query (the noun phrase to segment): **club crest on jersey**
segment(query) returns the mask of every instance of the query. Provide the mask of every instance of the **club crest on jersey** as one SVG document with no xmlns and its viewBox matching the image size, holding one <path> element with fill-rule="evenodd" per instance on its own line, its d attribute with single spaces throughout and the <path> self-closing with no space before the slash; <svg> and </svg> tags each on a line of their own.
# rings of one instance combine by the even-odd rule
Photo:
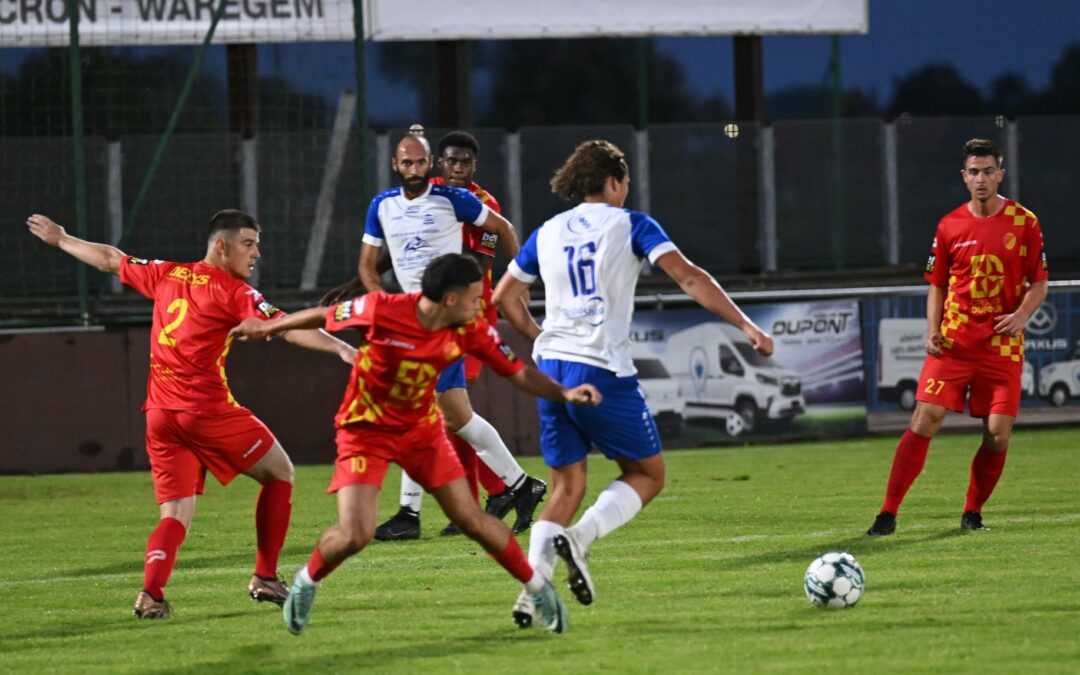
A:
<svg viewBox="0 0 1080 675">
<path fill-rule="evenodd" d="M 1016 246 L 1017 240 L 1017 236 L 1011 232 L 1006 232 L 1003 238 L 1003 243 L 1007 251 L 1008 250 L 1012 250 Z"/>
<path fill-rule="evenodd" d="M 456 342 L 450 342 L 444 345 L 444 356 L 447 361 L 451 361 L 455 360 L 461 356 L 462 352 L 459 346 Z"/>
</svg>

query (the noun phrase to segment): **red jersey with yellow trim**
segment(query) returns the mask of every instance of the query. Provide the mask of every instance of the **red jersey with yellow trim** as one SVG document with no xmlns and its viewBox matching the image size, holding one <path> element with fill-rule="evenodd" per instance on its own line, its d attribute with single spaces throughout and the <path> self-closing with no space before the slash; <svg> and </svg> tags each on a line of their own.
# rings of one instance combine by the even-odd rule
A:
<svg viewBox="0 0 1080 675">
<path fill-rule="evenodd" d="M 280 309 L 269 304 L 258 291 L 220 268 L 202 263 L 178 263 L 158 260 L 150 261 L 125 255 L 120 264 L 120 281 L 154 301 L 147 397 L 143 409 L 191 410 L 210 411 L 240 407 L 228 387 L 225 365 L 232 342 L 229 331 L 246 318 L 269 319 L 283 314 Z"/>
<path fill-rule="evenodd" d="M 365 333 L 365 344 L 359 348 L 344 398 L 335 419 L 337 427 L 355 424 L 369 424 L 383 430 L 408 429 L 420 424 L 440 423 L 441 417 L 436 401 L 435 385 L 440 373 L 466 353 L 477 357 L 504 377 L 512 376 L 524 368 L 524 364 L 502 341 L 496 330 L 480 317 L 461 327 L 430 331 L 421 324 L 416 314 L 421 293 L 401 294 L 374 292 L 330 307 L 327 314 L 325 327 L 332 332 L 351 327 L 359 328 Z"/>
<path fill-rule="evenodd" d="M 1028 284 L 1048 279 L 1048 270 L 1038 217 L 1015 201 L 1005 199 L 1005 205 L 996 215 L 985 218 L 973 216 L 966 203 L 945 216 L 939 223 L 924 276 L 931 284 L 947 289 L 941 328 L 945 348 L 958 356 L 969 358 L 992 358 L 1021 361 L 1024 354 L 1024 336 L 1011 337 L 994 334 L 994 323 L 999 316 L 1015 312 L 1022 300 Z"/>
<path fill-rule="evenodd" d="M 487 231 L 470 223 L 463 223 L 463 252 L 471 252 L 477 256 L 480 261 L 485 273 L 483 280 L 483 315 L 491 325 L 496 325 L 498 321 L 498 313 L 492 301 L 493 289 L 493 280 L 492 269 L 497 247 L 498 235 Z M 493 211 L 501 215 L 501 207 L 496 198 L 475 182 L 470 182 L 469 191 Z M 445 185 L 445 180 L 441 177 L 430 178 L 431 183 L 438 185 Z"/>
</svg>

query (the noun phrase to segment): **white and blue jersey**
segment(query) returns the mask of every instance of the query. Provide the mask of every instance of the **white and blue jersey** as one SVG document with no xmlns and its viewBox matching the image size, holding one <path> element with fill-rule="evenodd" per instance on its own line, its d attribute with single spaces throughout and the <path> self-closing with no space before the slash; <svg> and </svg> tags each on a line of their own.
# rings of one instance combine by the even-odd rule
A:
<svg viewBox="0 0 1080 675">
<path fill-rule="evenodd" d="M 584 203 L 547 221 L 531 236 L 507 270 L 518 280 L 529 284 L 539 276 L 544 279 L 546 306 L 541 335 L 535 341 L 533 356 L 540 370 L 568 388 L 591 382 L 604 397 L 598 406 L 582 406 L 537 399 L 541 427 L 540 444 L 546 465 L 553 467 L 570 465 L 585 459 L 594 444 L 610 459 L 626 458 L 641 460 L 661 452 L 659 435 L 638 383 L 630 351 L 630 332 L 635 288 L 645 258 L 654 263 L 663 254 L 677 249 L 658 223 L 648 215 L 599 203 Z"/>
<path fill-rule="evenodd" d="M 610 370 L 620 377 L 636 374 L 630 352 L 630 329 L 636 284 L 645 259 L 653 263 L 662 255 L 677 249 L 659 224 L 646 214 L 601 203 L 583 203 L 550 219 L 531 235 L 507 270 L 523 283 L 531 283 L 538 277 L 543 278 L 545 291 L 545 314 L 540 335 L 534 345 L 533 359 L 559 359 L 582 363 Z"/>
<path fill-rule="evenodd" d="M 435 258 L 448 253 L 462 253 L 462 222 L 483 225 L 491 210 L 468 190 L 447 186 L 429 184 L 425 193 L 413 199 L 406 199 L 401 187 L 389 189 L 374 198 L 369 208 L 365 224 L 363 242 L 376 247 L 388 246 L 396 278 L 405 292 L 421 291 L 421 277 L 429 262 Z"/>
</svg>

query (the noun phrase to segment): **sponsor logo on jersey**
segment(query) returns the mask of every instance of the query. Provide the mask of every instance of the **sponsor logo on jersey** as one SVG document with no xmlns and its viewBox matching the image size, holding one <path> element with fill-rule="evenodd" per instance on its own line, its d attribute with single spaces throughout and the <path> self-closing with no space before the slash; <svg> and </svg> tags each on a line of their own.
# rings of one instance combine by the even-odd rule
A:
<svg viewBox="0 0 1080 675">
<path fill-rule="evenodd" d="M 498 238 L 497 234 L 485 231 L 482 235 L 481 240 L 481 245 L 483 248 L 495 250 Z"/>
<path fill-rule="evenodd" d="M 349 319 L 353 314 L 353 301 L 347 301 L 349 302 L 341 303 L 335 306 L 334 315 L 335 321 L 343 321 Z"/>
<path fill-rule="evenodd" d="M 188 284 L 192 286 L 202 286 L 207 285 L 210 279 L 210 275 L 206 274 L 196 274 L 192 269 L 185 267 L 176 267 L 167 275 L 170 279 Z"/>
<path fill-rule="evenodd" d="M 933 273 L 935 266 L 936 261 L 936 257 L 933 253 L 928 258 L 925 269 L 926 273 Z"/>
<path fill-rule="evenodd" d="M 1048 270 L 1048 265 L 1047 258 L 1045 253 L 1045 249 L 1042 249 L 1040 255 L 1041 262 L 1041 266 L 1043 270 Z"/>
<path fill-rule="evenodd" d="M 281 310 L 275 306 L 264 300 L 257 305 L 257 309 L 268 318 L 270 318 L 281 312 Z"/>
<path fill-rule="evenodd" d="M 965 247 L 978 244 L 978 240 L 967 240 L 969 241 L 959 242 L 953 245 L 952 249 L 954 250 Z"/>
<path fill-rule="evenodd" d="M 145 259 L 130 257 L 128 259 L 128 263 L 134 265 L 148 265 L 150 261 Z"/>
<path fill-rule="evenodd" d="M 592 227 L 591 223 L 585 218 L 581 216 L 573 216 L 566 225 L 569 231 L 577 234 L 581 234 L 589 231 Z"/>
<path fill-rule="evenodd" d="M 430 244 L 426 240 L 419 236 L 414 236 L 406 243 L 403 249 L 406 253 L 419 251 L 425 248 L 430 248 Z"/>
</svg>

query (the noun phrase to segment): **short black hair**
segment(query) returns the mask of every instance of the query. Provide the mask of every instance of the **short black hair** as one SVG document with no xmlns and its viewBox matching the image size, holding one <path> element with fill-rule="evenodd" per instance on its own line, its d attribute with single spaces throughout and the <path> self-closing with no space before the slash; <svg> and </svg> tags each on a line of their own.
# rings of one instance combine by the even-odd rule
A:
<svg viewBox="0 0 1080 675">
<path fill-rule="evenodd" d="M 423 296 L 435 302 L 441 302 L 449 291 L 456 289 L 463 289 L 482 280 L 483 274 L 479 265 L 473 258 L 459 254 L 452 253 L 443 255 L 431 261 L 424 271 L 421 281 L 421 288 Z"/>
<path fill-rule="evenodd" d="M 439 140 L 437 148 L 437 154 L 441 157 L 447 147 L 458 147 L 471 149 L 475 157 L 479 157 L 479 145 L 477 139 L 472 135 L 464 131 L 459 130 L 450 132 L 445 135 Z"/>
<path fill-rule="evenodd" d="M 257 232 L 261 232 L 261 228 L 255 218 L 251 215 L 243 211 L 236 209 L 223 209 L 214 214 L 211 218 L 209 229 L 209 238 L 213 239 L 216 234 L 223 231 L 227 231 L 232 234 L 238 233 L 240 229 L 251 229 Z"/>
<path fill-rule="evenodd" d="M 993 140 L 976 138 L 965 142 L 963 159 L 965 166 L 968 156 L 982 157 L 993 156 L 999 168 L 1003 165 L 1003 157 L 998 145 Z"/>
</svg>

